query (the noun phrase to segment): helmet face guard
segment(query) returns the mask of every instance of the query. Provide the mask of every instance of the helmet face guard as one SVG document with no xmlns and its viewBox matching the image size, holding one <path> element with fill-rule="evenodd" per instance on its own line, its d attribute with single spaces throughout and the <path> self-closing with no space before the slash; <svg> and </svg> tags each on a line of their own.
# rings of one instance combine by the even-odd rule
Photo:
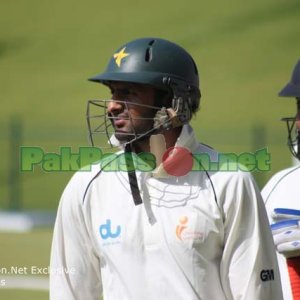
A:
<svg viewBox="0 0 300 300">
<path fill-rule="evenodd" d="M 113 116 L 107 113 L 107 109 L 108 103 L 113 100 L 89 100 L 87 106 L 87 112 L 86 114 L 89 133 L 89 140 L 92 146 L 103 144 L 103 137 L 106 137 L 109 147 L 114 147 L 137 141 L 148 137 L 153 134 L 157 134 L 163 130 L 167 130 L 174 127 L 182 126 L 181 115 L 179 114 L 171 108 L 152 106 L 134 103 L 130 103 L 126 101 L 115 101 L 122 105 L 127 113 L 126 122 L 127 120 L 132 131 L 128 132 L 117 131 L 119 130 L 115 128 L 113 121 L 118 119 L 118 116 Z M 149 112 L 149 116 L 133 117 L 130 113 L 130 107 L 140 107 L 147 108 Z M 140 124 L 143 123 L 143 131 L 140 130 L 137 122 Z"/>
<path fill-rule="evenodd" d="M 149 115 L 154 115 L 160 108 L 158 107 L 140 104 L 130 103 L 126 101 L 115 101 L 123 106 L 126 113 L 126 117 L 121 118 L 129 123 L 130 131 L 126 132 L 119 131 L 114 125 L 114 121 L 118 119 L 118 116 L 113 116 L 107 113 L 107 109 L 108 103 L 112 100 L 89 100 L 87 107 L 87 119 L 89 134 L 90 143 L 94 146 L 99 143 L 97 141 L 101 140 L 101 136 L 105 136 L 108 141 L 109 147 L 119 146 L 120 144 L 124 144 L 135 141 L 142 138 L 155 131 L 154 124 L 154 117 L 133 117 L 130 113 L 130 107 L 137 106 L 146 108 L 150 111 Z M 143 128 L 145 129 L 142 133 L 138 129 L 136 123 L 138 122 L 144 124 Z M 114 139 L 117 138 L 118 142 Z"/>
<path fill-rule="evenodd" d="M 296 117 L 288 117 L 280 119 L 285 122 L 286 122 L 288 134 L 287 143 L 288 147 L 290 151 L 294 157 L 300 160 L 300 133 L 296 126 L 295 127 Z"/>
<path fill-rule="evenodd" d="M 173 127 L 180 126 L 190 121 L 194 112 L 199 108 L 200 100 L 199 78 L 197 68 L 193 59 L 184 49 L 177 45 L 166 40 L 155 38 L 141 38 L 128 43 L 120 47 L 113 55 L 105 71 L 89 79 L 90 81 L 97 82 L 107 85 L 114 81 L 149 85 L 159 90 L 165 91 L 172 96 L 170 107 L 163 107 L 164 103 L 155 103 L 158 115 L 154 114 L 153 123 L 153 127 L 144 133 L 132 133 L 132 139 L 129 139 L 130 142 L 151 134 L 155 134 L 158 129 L 168 129 Z M 102 108 L 106 107 L 107 101 L 100 101 L 92 100 L 88 102 L 88 124 L 90 132 L 90 138 L 102 130 L 107 136 L 112 128 L 109 116 L 104 111 L 100 114 L 103 118 L 102 122 L 94 127 L 91 124 L 91 119 L 97 119 L 91 112 L 91 106 L 98 106 L 98 108 Z"/>
</svg>

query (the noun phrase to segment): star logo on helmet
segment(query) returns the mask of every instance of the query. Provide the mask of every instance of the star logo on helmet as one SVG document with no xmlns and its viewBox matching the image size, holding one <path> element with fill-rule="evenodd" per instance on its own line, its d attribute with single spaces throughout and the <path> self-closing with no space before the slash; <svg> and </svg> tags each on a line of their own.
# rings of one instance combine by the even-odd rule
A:
<svg viewBox="0 0 300 300">
<path fill-rule="evenodd" d="M 115 59 L 115 61 L 119 68 L 120 66 L 123 58 L 124 58 L 130 55 L 130 54 L 125 52 L 126 47 L 124 47 L 124 48 L 119 51 L 119 52 L 114 54 L 113 56 Z"/>
</svg>

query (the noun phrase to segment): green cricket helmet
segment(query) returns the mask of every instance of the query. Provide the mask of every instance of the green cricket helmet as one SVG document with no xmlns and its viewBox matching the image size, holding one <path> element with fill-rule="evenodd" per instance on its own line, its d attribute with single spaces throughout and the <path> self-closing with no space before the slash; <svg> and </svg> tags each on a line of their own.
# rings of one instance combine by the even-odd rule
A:
<svg viewBox="0 0 300 300">
<path fill-rule="evenodd" d="M 188 122 L 192 116 L 191 112 L 195 112 L 199 108 L 200 100 L 199 77 L 197 68 L 193 59 L 189 53 L 181 47 L 167 40 L 156 38 L 140 38 L 125 44 L 116 50 L 112 56 L 106 69 L 104 72 L 88 79 L 91 81 L 98 82 L 105 84 L 110 81 L 119 81 L 137 83 L 150 85 L 158 89 L 172 91 L 174 109 L 178 109 L 178 107 L 184 107 L 190 111 L 178 111 L 179 114 L 184 113 L 183 122 Z"/>
</svg>

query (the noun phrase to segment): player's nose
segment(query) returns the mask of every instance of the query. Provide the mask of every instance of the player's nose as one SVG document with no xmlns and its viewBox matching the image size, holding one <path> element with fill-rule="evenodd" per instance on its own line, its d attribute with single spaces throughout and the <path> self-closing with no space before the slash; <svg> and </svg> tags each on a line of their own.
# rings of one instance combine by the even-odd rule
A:
<svg viewBox="0 0 300 300">
<path fill-rule="evenodd" d="M 107 113 L 111 115 L 115 115 L 119 113 L 123 110 L 124 106 L 124 105 L 123 101 L 120 101 L 114 100 L 113 99 L 109 101 L 107 105 Z"/>
</svg>

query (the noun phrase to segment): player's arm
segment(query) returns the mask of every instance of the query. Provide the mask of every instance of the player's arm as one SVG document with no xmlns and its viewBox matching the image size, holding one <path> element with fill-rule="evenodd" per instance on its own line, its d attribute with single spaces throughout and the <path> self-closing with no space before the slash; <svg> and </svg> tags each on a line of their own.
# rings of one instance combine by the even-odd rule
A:
<svg viewBox="0 0 300 300">
<path fill-rule="evenodd" d="M 224 210 L 224 234 L 225 244 L 221 266 L 221 278 L 223 286 L 227 299 L 272 300 L 283 299 L 281 290 L 280 277 L 275 253 L 275 249 L 263 201 L 257 188 L 250 175 L 246 173 L 234 174 L 232 178 L 227 184 L 227 192 L 224 196 L 222 206 Z"/>
<path fill-rule="evenodd" d="M 97 255 L 94 253 L 93 246 L 84 218 L 79 189 L 82 184 L 75 175 L 65 190 L 61 199 L 57 215 L 54 232 L 51 253 L 50 276 L 50 300 L 58 300 L 67 299 L 65 300 L 82 299 L 99 300 L 102 293 L 101 286 L 100 264 Z"/>
</svg>

